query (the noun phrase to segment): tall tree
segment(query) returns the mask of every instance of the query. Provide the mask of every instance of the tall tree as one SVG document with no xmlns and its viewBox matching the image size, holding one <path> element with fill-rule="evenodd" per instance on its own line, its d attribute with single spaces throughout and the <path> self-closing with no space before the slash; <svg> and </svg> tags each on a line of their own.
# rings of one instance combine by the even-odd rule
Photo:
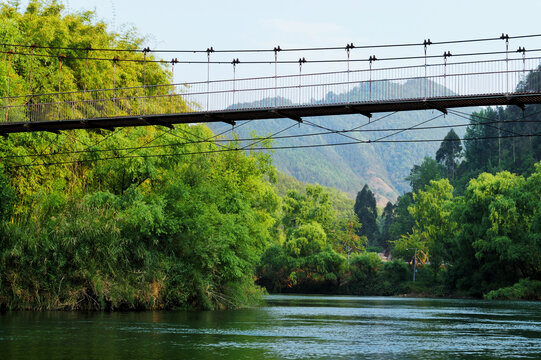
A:
<svg viewBox="0 0 541 360">
<path fill-rule="evenodd" d="M 411 233 L 414 225 L 415 221 L 409 212 L 408 208 L 414 203 L 413 198 L 413 192 L 408 192 L 398 198 L 397 203 L 394 210 L 394 221 L 390 224 L 389 235 L 389 240 L 397 240 L 403 235 Z"/>
<path fill-rule="evenodd" d="M 375 245 L 379 236 L 379 232 L 376 221 L 377 217 L 377 213 L 376 200 L 374 195 L 366 184 L 361 191 L 357 195 L 354 207 L 354 211 L 362 225 L 358 232 L 358 236 L 366 236 L 368 240 L 368 245 Z"/>
<path fill-rule="evenodd" d="M 462 147 L 460 139 L 456 133 L 452 128 L 444 139 L 440 147 L 437 151 L 436 155 L 436 159 L 439 163 L 443 163 L 445 167 L 447 172 L 447 176 L 453 181 L 455 177 L 455 170 L 457 166 L 458 159 L 461 155 Z"/>
<path fill-rule="evenodd" d="M 416 193 L 424 189 L 425 186 L 429 184 L 431 180 L 437 180 L 441 179 L 442 175 L 442 170 L 441 166 L 437 161 L 430 157 L 425 157 L 421 165 L 415 165 L 410 171 L 410 175 L 405 180 L 409 181 L 413 192 Z"/>
<path fill-rule="evenodd" d="M 383 222 L 382 231 L 380 241 L 380 245 L 384 247 L 387 251 L 389 248 L 389 240 L 391 240 L 391 226 L 396 218 L 395 209 L 396 211 L 396 206 L 390 202 L 388 202 L 385 207 L 382 214 Z"/>
</svg>

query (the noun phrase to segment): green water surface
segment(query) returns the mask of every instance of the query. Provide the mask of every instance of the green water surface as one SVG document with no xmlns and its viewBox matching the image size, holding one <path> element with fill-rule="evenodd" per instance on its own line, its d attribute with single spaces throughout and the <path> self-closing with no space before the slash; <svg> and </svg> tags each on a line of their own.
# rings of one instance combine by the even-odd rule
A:
<svg viewBox="0 0 541 360">
<path fill-rule="evenodd" d="M 17 312 L 0 315 L 0 359 L 436 359 L 541 359 L 541 302 L 497 302 L 461 300 L 347 297 L 329 296 L 268 296 L 266 306 L 248 310 L 204 312 L 77 313 L 69 312 Z"/>
</svg>

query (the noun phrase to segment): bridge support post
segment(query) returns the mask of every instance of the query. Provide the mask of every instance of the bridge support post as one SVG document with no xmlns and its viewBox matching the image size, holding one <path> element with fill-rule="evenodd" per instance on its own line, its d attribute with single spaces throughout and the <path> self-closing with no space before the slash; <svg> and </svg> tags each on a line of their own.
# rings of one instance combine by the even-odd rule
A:
<svg viewBox="0 0 541 360">
<path fill-rule="evenodd" d="M 509 64 L 508 59 L 509 61 L 508 55 L 509 55 L 508 51 L 509 43 L 509 35 L 507 34 L 504 35 L 503 32 L 502 35 L 501 34 L 500 39 L 505 40 L 506 52 L 506 86 L 505 93 L 508 94 L 509 94 Z"/>
<path fill-rule="evenodd" d="M 350 101 L 350 50 L 355 47 L 354 46 L 353 43 L 351 43 L 346 45 L 347 61 L 347 90 L 346 88 L 347 94 L 347 102 L 349 105 Z"/>
<path fill-rule="evenodd" d="M 58 57 L 59 61 L 59 65 L 58 84 L 58 95 L 57 114 L 57 120 L 60 120 L 60 115 L 61 97 L 61 82 L 62 80 L 61 75 L 63 60 L 66 56 L 67 55 L 61 54 Z"/>
<path fill-rule="evenodd" d="M 209 111 L 209 106 L 210 86 L 210 54 L 215 51 L 214 50 L 213 47 L 209 47 L 211 48 L 207 48 L 206 53 L 207 51 L 207 91 L 206 106 L 206 110 Z"/>
<path fill-rule="evenodd" d="M 234 110 L 235 108 L 235 95 L 236 87 L 235 89 L 236 83 L 236 65 L 240 62 L 238 58 L 234 59 L 233 59 L 232 63 L 233 67 L 233 96 L 232 94 L 233 99 L 232 104 Z"/>
<path fill-rule="evenodd" d="M 281 49 L 279 45 L 276 47 L 274 47 L 275 67 L 275 71 L 274 82 L 275 92 L 274 90 L 275 96 L 274 95 L 275 100 L 274 103 L 274 107 L 277 107 L 278 96 L 277 93 L 277 55 L 280 50 L 281 52 Z"/>
<path fill-rule="evenodd" d="M 8 64 L 7 83 L 6 105 L 6 112 L 5 119 L 6 123 L 8 121 L 9 113 L 9 106 L 10 86 L 10 75 L 11 63 L 11 59 L 13 52 L 13 50 L 9 50 L 8 53 Z"/>
<path fill-rule="evenodd" d="M 424 69 L 425 75 L 424 88 L 425 100 L 427 99 L 428 95 L 428 83 L 427 64 L 427 50 L 428 46 L 432 44 L 432 43 L 430 39 L 425 39 L 423 43 L 424 47 Z"/>
<path fill-rule="evenodd" d="M 306 63 L 306 59 L 303 57 L 304 58 L 299 58 L 299 106 L 302 102 L 302 67 L 303 63 Z"/>
<path fill-rule="evenodd" d="M 146 115 L 146 67 L 147 53 L 151 51 L 149 47 L 147 47 L 143 49 L 144 60 L 143 65 L 143 115 Z"/>
</svg>

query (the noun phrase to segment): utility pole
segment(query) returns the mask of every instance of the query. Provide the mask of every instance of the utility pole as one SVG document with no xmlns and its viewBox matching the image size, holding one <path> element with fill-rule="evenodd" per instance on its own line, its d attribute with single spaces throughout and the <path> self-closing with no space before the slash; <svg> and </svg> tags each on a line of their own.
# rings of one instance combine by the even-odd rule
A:
<svg viewBox="0 0 541 360">
<path fill-rule="evenodd" d="M 417 269 L 416 264 L 416 260 L 417 248 L 415 248 L 414 258 L 414 262 L 413 277 L 413 282 L 415 282 L 415 278 Z"/>
<path fill-rule="evenodd" d="M 415 248 L 414 256 L 413 261 L 413 282 L 415 282 L 416 274 L 416 268 L 417 270 L 416 262 L 417 248 Z M 406 250 L 410 250 L 410 248 L 406 248 Z"/>
</svg>

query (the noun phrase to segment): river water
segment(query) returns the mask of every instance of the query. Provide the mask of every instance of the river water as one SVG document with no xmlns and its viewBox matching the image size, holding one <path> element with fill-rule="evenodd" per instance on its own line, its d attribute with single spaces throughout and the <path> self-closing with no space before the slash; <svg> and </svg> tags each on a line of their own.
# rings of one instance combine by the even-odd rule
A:
<svg viewBox="0 0 541 360">
<path fill-rule="evenodd" d="M 541 302 L 496 302 L 464 300 L 348 297 L 330 296 L 268 296 L 264 307 L 247 310 L 206 312 L 155 312 L 121 313 L 21 312 L 0 315 L 0 359 L 263 359 L 499 359 L 504 358 L 541 359 Z"/>
</svg>

